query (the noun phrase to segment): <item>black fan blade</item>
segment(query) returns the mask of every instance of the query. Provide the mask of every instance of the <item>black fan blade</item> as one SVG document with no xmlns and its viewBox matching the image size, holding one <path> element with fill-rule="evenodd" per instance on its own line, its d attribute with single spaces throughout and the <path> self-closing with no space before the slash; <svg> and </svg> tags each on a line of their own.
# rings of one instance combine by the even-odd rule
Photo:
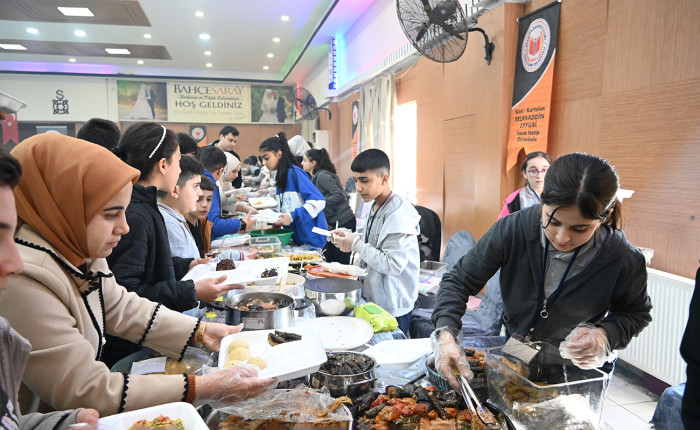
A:
<svg viewBox="0 0 700 430">
<path fill-rule="evenodd" d="M 416 37 L 416 42 L 420 42 L 420 41 L 424 36 L 429 28 L 431 24 L 428 24 L 424 23 L 422 28 L 421 29 L 418 33 Z"/>
</svg>

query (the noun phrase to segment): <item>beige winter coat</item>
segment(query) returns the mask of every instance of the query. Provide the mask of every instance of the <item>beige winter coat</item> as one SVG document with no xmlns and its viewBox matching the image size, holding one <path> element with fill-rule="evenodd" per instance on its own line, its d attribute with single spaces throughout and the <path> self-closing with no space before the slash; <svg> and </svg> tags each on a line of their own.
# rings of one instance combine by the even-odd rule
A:
<svg viewBox="0 0 700 430">
<path fill-rule="evenodd" d="M 30 342 L 33 347 L 24 374 L 20 401 L 22 409 L 28 412 L 34 394 L 42 400 L 39 410 L 44 411 L 86 407 L 97 409 L 103 416 L 170 402 L 183 401 L 186 391 L 186 376 L 149 375 L 124 377 L 121 373 L 111 373 L 104 363 L 97 361 L 103 344 L 105 332 L 145 345 L 172 357 L 180 357 L 198 324 L 196 319 L 173 311 L 127 291 L 116 283 L 114 277 L 92 277 L 92 281 L 80 278 L 82 272 L 58 255 L 51 245 L 30 227 L 24 224 L 15 237 L 21 240 L 18 246 L 24 265 L 22 273 L 11 278 L 8 289 L 0 296 L 0 314 L 8 319 L 13 328 Z M 105 259 L 87 260 L 87 273 L 111 274 Z"/>
</svg>

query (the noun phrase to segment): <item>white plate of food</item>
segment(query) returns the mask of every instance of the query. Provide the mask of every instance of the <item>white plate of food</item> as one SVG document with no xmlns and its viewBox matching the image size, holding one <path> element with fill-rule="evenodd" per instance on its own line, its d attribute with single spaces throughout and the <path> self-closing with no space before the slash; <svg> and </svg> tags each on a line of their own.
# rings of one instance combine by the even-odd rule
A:
<svg viewBox="0 0 700 430">
<path fill-rule="evenodd" d="M 276 377 L 280 382 L 301 377 L 317 371 L 327 359 L 326 354 L 315 327 L 305 327 L 293 327 L 280 330 L 261 330 L 245 331 L 225 336 L 221 341 L 219 357 L 219 367 L 226 367 L 241 364 L 254 364 L 262 368 L 259 373 L 259 377 Z M 273 346 L 269 341 L 275 339 L 272 335 L 280 336 L 285 341 Z"/>
<path fill-rule="evenodd" d="M 256 209 L 273 208 L 277 208 L 277 199 L 270 197 L 252 197 L 247 200 L 251 206 Z"/>
<path fill-rule="evenodd" d="M 363 345 L 369 341 L 374 334 L 374 329 L 370 323 L 360 318 L 345 316 L 334 316 L 330 317 L 320 317 L 313 320 L 313 324 L 319 331 L 322 344 L 326 351 L 341 351 L 353 349 Z"/>
<path fill-rule="evenodd" d="M 167 428 L 162 425 L 166 423 L 160 418 L 160 425 L 148 425 L 147 422 L 151 422 L 158 419 L 162 416 L 171 421 L 173 425 L 177 426 L 176 420 L 180 421 L 182 427 L 166 427 L 169 428 L 183 428 L 189 430 L 208 430 L 208 427 L 195 408 L 191 404 L 182 402 L 175 402 L 132 411 L 101 418 L 98 421 L 97 430 L 145 430 L 155 428 Z"/>
</svg>

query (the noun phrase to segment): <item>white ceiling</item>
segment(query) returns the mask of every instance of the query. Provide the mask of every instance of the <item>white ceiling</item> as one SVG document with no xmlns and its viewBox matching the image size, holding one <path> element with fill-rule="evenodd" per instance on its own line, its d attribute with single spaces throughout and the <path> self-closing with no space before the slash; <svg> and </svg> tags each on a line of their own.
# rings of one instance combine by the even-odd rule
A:
<svg viewBox="0 0 700 430">
<path fill-rule="evenodd" d="M 0 43 L 26 43 L 33 46 L 27 51 L 9 51 L 0 49 L 0 71 L 125 75 L 182 78 L 226 79 L 292 83 L 302 81 L 321 61 L 326 61 L 330 37 L 344 34 L 371 4 L 372 0 L 165 0 L 0 0 Z M 105 44 L 163 46 L 171 59 L 155 59 L 133 56 L 94 56 L 75 55 L 88 49 L 85 43 Z M 151 26 L 94 24 L 97 19 L 113 19 L 126 3 L 137 3 Z M 114 17 L 77 18 L 75 22 L 55 22 L 66 18 L 46 16 L 38 7 L 55 14 L 54 7 L 65 6 L 92 7 Z M 14 17 L 20 12 L 32 16 L 44 14 L 42 19 L 16 21 Z M 43 47 L 50 47 L 49 52 L 67 52 L 63 54 L 37 53 Z M 77 28 L 86 32 L 84 38 L 73 35 Z M 212 36 L 208 41 L 198 38 L 202 32 Z M 39 30 L 38 34 L 27 33 L 29 27 Z M 286 23 L 281 20 L 282 14 L 291 17 Z M 203 11 L 204 17 L 195 16 L 196 11 Z M 91 46 L 102 52 L 103 45 Z M 152 34 L 152 39 L 143 38 L 145 33 Z M 160 51 L 156 49 L 141 49 L 145 52 Z M 273 42 L 273 37 L 280 37 L 280 43 Z M 69 63 L 69 57 L 75 58 L 77 62 Z M 204 51 L 212 51 L 210 56 L 205 56 Z M 144 65 L 138 65 L 137 60 L 144 60 Z M 274 58 L 267 58 L 268 53 L 274 54 Z M 205 67 L 208 62 L 213 64 L 211 68 Z M 61 43 L 39 43 L 35 42 L 65 42 Z M 108 6 L 100 9 L 94 5 Z"/>
</svg>

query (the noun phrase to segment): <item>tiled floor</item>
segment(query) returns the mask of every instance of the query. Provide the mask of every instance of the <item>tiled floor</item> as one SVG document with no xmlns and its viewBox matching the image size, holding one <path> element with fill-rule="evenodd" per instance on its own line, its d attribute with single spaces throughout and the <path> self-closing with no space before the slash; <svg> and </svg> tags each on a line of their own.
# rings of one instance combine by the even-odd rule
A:
<svg viewBox="0 0 700 430">
<path fill-rule="evenodd" d="M 623 430 L 638 430 L 651 428 L 649 422 L 653 415 L 658 400 L 658 396 L 647 390 L 643 385 L 641 380 L 618 366 L 614 374 L 611 386 L 609 387 L 604 405 L 602 416 L 607 428 Z"/>
</svg>

